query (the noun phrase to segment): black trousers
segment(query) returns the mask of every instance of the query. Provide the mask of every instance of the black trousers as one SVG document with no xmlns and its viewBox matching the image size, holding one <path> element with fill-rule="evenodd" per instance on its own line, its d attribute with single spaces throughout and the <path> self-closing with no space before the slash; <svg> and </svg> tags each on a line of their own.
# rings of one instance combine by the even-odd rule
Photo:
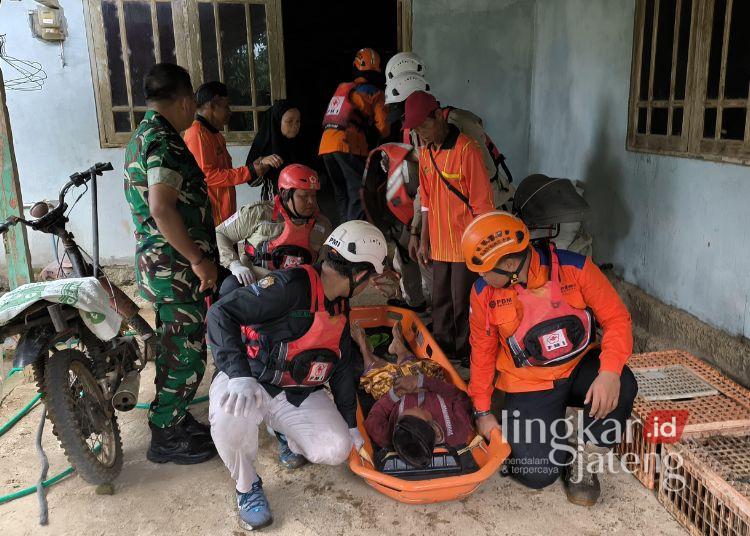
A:
<svg viewBox="0 0 750 536">
<path fill-rule="evenodd" d="M 242 287 L 242 285 L 236 277 L 230 272 L 228 276 L 224 278 L 219 288 L 218 299 L 220 299 L 227 295 L 236 289 Z"/>
<path fill-rule="evenodd" d="M 590 404 L 584 405 L 584 400 L 587 392 L 599 371 L 599 351 L 592 350 L 582 360 L 573 371 L 570 377 L 556 381 L 553 389 L 527 393 L 506 393 L 502 413 L 497 416 L 512 450 L 507 463 L 511 476 L 527 487 L 541 489 L 555 482 L 565 465 L 571 461 L 572 449 L 567 441 L 571 431 L 570 421 L 564 422 L 567 406 L 582 408 L 576 411 L 575 422 L 578 429 L 578 438 L 611 448 L 620 442 L 625 433 L 626 420 L 630 416 L 637 390 L 637 382 L 631 370 L 626 366 L 622 372 L 619 398 L 617 407 L 603 419 L 596 420 L 589 416 Z"/>
<path fill-rule="evenodd" d="M 470 356 L 471 350 L 469 342 L 469 305 L 471 288 L 477 278 L 477 274 L 468 270 L 464 262 L 442 262 L 433 260 L 431 265 L 433 278 L 432 305 L 433 335 L 443 351 L 450 359 L 459 360 L 465 360 Z"/>
<path fill-rule="evenodd" d="M 363 157 L 341 152 L 336 152 L 322 155 L 323 162 L 333 187 L 341 222 L 365 218 L 360 196 L 360 191 L 362 183 L 366 159 Z"/>
</svg>

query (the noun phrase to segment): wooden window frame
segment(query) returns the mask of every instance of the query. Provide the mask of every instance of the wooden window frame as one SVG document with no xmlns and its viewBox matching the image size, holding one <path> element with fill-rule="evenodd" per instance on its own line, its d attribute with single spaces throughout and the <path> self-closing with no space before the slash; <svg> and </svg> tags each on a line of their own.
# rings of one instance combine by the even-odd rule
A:
<svg viewBox="0 0 750 536">
<path fill-rule="evenodd" d="M 636 0 L 628 119 L 627 150 L 633 151 L 750 165 L 750 93 L 747 99 L 723 99 L 731 15 L 733 2 L 743 0 L 727 0 L 726 14 L 722 42 L 722 56 L 718 99 L 704 99 L 706 94 L 711 44 L 711 37 L 715 0 L 678 0 L 675 19 L 675 43 L 678 37 L 680 10 L 687 2 L 691 2 L 692 8 L 683 111 L 683 125 L 681 135 L 672 137 L 672 109 L 675 105 L 674 94 L 676 62 L 676 48 L 673 44 L 673 57 L 669 99 L 665 101 L 653 101 L 652 89 L 658 13 L 661 0 L 655 0 L 654 17 L 649 74 L 650 80 L 647 101 L 640 99 L 640 89 L 646 0 Z M 736 107 L 746 107 L 745 141 L 720 139 L 722 109 L 727 106 Z M 637 133 L 639 108 L 647 107 L 647 133 L 650 129 L 651 107 L 654 103 L 668 108 L 667 136 Z M 707 107 L 716 108 L 718 117 L 715 139 L 703 139 L 704 112 Z"/>
<path fill-rule="evenodd" d="M 155 26 L 155 4 L 166 1 L 171 4 L 175 37 L 175 53 L 178 63 L 188 70 L 195 86 L 202 81 L 203 67 L 202 63 L 198 9 L 198 3 L 213 3 L 246 4 L 246 15 L 250 11 L 249 6 L 253 4 L 265 6 L 269 61 L 269 72 L 272 101 L 286 97 L 281 10 L 281 0 L 127 0 L 151 4 L 152 24 L 154 31 L 154 52 L 157 63 L 160 59 L 158 32 Z M 101 148 L 122 148 L 128 143 L 131 133 L 115 132 L 113 111 L 128 111 L 132 114 L 146 109 L 132 106 L 130 75 L 122 10 L 120 10 L 120 28 L 129 106 L 119 109 L 112 104 L 107 55 L 101 4 L 101 0 L 83 0 L 99 130 Z M 249 145 L 254 138 L 256 131 L 242 132 L 225 131 L 227 142 L 232 145 Z M 258 128 L 258 113 L 268 106 L 233 106 L 234 111 L 253 111 L 254 129 Z M 254 75 L 251 75 L 253 105 L 256 101 Z M 250 42 L 250 67 L 253 74 L 252 47 Z M 251 27 L 247 28 L 247 36 L 251 40 Z M 223 70 L 220 65 L 219 71 L 223 78 Z M 120 4 L 125 0 L 115 0 Z"/>
</svg>

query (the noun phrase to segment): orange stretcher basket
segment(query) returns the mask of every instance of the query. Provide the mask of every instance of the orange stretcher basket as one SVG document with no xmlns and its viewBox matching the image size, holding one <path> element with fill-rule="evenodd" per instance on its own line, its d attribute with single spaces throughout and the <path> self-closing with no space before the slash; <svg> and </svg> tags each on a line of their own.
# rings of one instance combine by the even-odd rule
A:
<svg viewBox="0 0 750 536">
<path fill-rule="evenodd" d="M 364 417 L 359 404 L 357 412 L 358 427 L 365 441 L 363 448 L 367 456 L 362 456 L 353 449 L 349 457 L 349 467 L 356 474 L 364 478 L 366 482 L 378 491 L 400 502 L 415 504 L 436 503 L 464 498 L 477 489 L 481 483 L 496 473 L 512 449 L 499 432 L 494 431 L 489 444 L 483 441 L 470 452 L 480 470 L 467 474 L 422 480 L 406 480 L 385 474 L 377 470 L 371 460 L 375 459 L 373 446 L 364 428 Z M 393 326 L 396 322 L 401 321 L 405 340 L 418 358 L 433 360 L 442 366 L 451 382 L 457 387 L 465 391 L 467 387 L 416 314 L 406 309 L 384 306 L 375 307 L 354 307 L 350 313 L 350 322 L 358 322 L 363 329 L 376 327 Z"/>
</svg>

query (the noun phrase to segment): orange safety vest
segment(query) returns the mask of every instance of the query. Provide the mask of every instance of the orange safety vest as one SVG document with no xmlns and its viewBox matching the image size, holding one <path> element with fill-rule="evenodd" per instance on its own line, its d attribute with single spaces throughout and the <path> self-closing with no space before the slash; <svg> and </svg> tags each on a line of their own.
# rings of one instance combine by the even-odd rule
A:
<svg viewBox="0 0 750 536">
<path fill-rule="evenodd" d="M 274 239 L 261 242 L 256 248 L 245 239 L 244 250 L 255 265 L 270 270 L 283 269 L 312 263 L 317 257 L 310 244 L 310 235 L 316 223 L 314 216 L 310 218 L 304 224 L 296 225 L 281 205 L 280 197 L 276 195 L 274 202 L 274 209 L 272 219 L 276 223 L 280 214 L 284 221 L 284 227 L 282 233 Z"/>
<path fill-rule="evenodd" d="M 316 270 L 308 265 L 303 265 L 310 279 L 311 291 L 311 303 L 310 312 L 314 317 L 312 325 L 302 337 L 290 342 L 283 342 L 270 349 L 269 355 L 261 355 L 260 335 L 248 325 L 242 327 L 249 359 L 265 358 L 266 363 L 258 381 L 275 385 L 284 388 L 294 387 L 313 388 L 319 387 L 329 380 L 337 361 L 341 358 L 340 341 L 347 322 L 347 316 L 338 310 L 334 315 L 329 314 L 325 307 L 325 299 L 322 282 Z"/>
</svg>

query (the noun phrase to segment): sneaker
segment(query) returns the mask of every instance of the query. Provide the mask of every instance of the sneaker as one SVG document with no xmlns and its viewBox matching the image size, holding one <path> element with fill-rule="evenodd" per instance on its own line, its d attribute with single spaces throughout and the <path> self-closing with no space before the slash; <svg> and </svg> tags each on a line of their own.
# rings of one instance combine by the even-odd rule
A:
<svg viewBox="0 0 750 536">
<path fill-rule="evenodd" d="M 279 443 L 279 462 L 284 468 L 291 471 L 300 468 L 309 462 L 303 455 L 294 453 L 290 448 L 284 435 L 277 432 L 276 433 Z"/>
<path fill-rule="evenodd" d="M 597 473 L 591 470 L 593 466 L 597 466 L 594 456 L 603 456 L 610 450 L 587 442 L 584 447 L 578 446 L 574 460 L 565 469 L 563 485 L 568 501 L 577 505 L 590 507 L 596 505 L 601 493 L 601 488 Z"/>
<path fill-rule="evenodd" d="M 262 481 L 259 476 L 257 480 L 252 486 L 251 490 L 245 493 L 236 492 L 240 526 L 246 530 L 256 530 L 267 526 L 271 524 L 273 520 L 269 504 L 262 487 Z"/>
</svg>

